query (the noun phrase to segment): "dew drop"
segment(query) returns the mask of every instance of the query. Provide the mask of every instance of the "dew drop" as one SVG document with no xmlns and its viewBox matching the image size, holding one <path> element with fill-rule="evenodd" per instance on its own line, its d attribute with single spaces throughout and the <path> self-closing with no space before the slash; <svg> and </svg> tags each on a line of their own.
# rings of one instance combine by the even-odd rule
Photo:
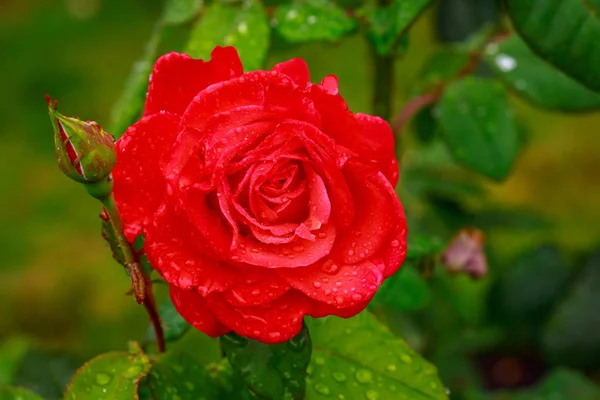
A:
<svg viewBox="0 0 600 400">
<path fill-rule="evenodd" d="M 352 295 L 352 299 L 355 301 L 359 301 L 362 300 L 362 296 L 359 294 L 356 293 Z"/>
<path fill-rule="evenodd" d="M 281 333 L 279 332 L 270 332 L 269 335 L 270 338 L 274 339 L 278 339 L 281 335 Z"/>
<path fill-rule="evenodd" d="M 260 294 L 260 290 L 258 289 L 254 289 L 251 293 L 252 295 L 256 296 Z"/>
<path fill-rule="evenodd" d="M 344 302 L 344 298 L 341 296 L 335 296 L 335 300 L 338 305 L 342 305 Z"/>
<path fill-rule="evenodd" d="M 314 287 L 319 288 L 322 286 L 321 282 L 317 281 L 314 281 L 313 283 Z"/>
<path fill-rule="evenodd" d="M 342 286 L 342 282 L 340 281 L 338 281 L 335 283 L 337 287 L 341 287 Z"/>
<path fill-rule="evenodd" d="M 370 371 L 366 369 L 359 369 L 356 373 L 355 375 L 356 379 L 359 383 L 365 384 L 371 382 L 372 378 L 372 375 Z"/>
<path fill-rule="evenodd" d="M 386 369 L 391 372 L 397 371 L 395 370 L 397 369 L 396 365 L 392 364 L 390 364 L 386 366 Z"/>
<path fill-rule="evenodd" d="M 379 393 L 376 391 L 371 389 L 365 392 L 365 396 L 367 400 L 377 400 L 379 397 Z"/>
<path fill-rule="evenodd" d="M 355 251 L 351 249 L 350 250 L 349 249 L 347 253 L 349 256 L 353 256 L 355 253 Z"/>
<path fill-rule="evenodd" d="M 400 243 L 399 242 L 397 239 L 395 239 L 391 241 L 391 246 L 394 247 L 398 247 Z"/>
<path fill-rule="evenodd" d="M 331 260 L 327 260 L 323 265 L 322 267 L 323 271 L 329 274 L 334 274 L 338 271 L 339 267 Z"/>
<path fill-rule="evenodd" d="M 101 386 L 104 386 L 111 382 L 112 377 L 110 374 L 103 372 L 101 372 L 96 374 L 96 383 Z"/>
<path fill-rule="evenodd" d="M 412 363 L 412 361 L 411 357 L 406 354 L 402 354 L 400 358 L 404 363 L 408 364 Z"/>
<path fill-rule="evenodd" d="M 322 357 L 315 357 L 317 358 L 315 360 L 316 364 L 320 365 L 324 365 L 325 363 L 325 359 Z"/>
<path fill-rule="evenodd" d="M 335 381 L 342 382 L 346 381 L 347 378 L 345 374 L 341 372 L 336 372 L 338 371 L 334 372 L 333 371 L 332 375 Z"/>
<path fill-rule="evenodd" d="M 327 396 L 330 394 L 330 390 L 327 385 L 326 385 L 322 383 L 316 383 L 314 386 L 316 392 L 323 395 Z"/>
</svg>

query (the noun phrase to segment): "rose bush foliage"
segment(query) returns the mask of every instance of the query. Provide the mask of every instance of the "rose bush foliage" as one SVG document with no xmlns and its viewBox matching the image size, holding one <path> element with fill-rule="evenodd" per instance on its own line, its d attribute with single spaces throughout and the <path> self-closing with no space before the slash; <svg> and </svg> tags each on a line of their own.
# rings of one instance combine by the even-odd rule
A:
<svg viewBox="0 0 600 400">
<path fill-rule="evenodd" d="M 351 113 L 338 91 L 337 77 L 327 75 L 320 84 L 309 83 L 309 70 L 303 59 L 292 59 L 266 71 L 243 72 L 241 61 L 233 47 L 216 47 L 209 61 L 197 60 L 180 53 L 165 54 L 154 65 L 142 119 L 129 128 L 117 144 L 117 164 L 113 172 L 115 198 L 123 218 L 127 239 L 133 241 L 140 233 L 145 235 L 144 249 L 152 265 L 169 284 L 172 301 L 181 315 L 193 326 L 213 337 L 232 331 L 267 343 L 285 342 L 300 331 L 304 315 L 319 317 L 330 315 L 350 317 L 363 310 L 385 278 L 395 273 L 404 260 L 406 251 L 406 224 L 403 209 L 393 188 L 399 178 L 391 127 L 379 117 Z"/>
</svg>

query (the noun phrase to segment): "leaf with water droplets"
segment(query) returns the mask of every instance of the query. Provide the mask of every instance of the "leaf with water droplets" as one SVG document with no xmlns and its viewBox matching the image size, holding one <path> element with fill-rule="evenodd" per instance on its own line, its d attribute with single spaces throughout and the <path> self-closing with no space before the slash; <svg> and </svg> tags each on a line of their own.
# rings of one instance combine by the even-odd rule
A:
<svg viewBox="0 0 600 400">
<path fill-rule="evenodd" d="M 96 400 L 100 399 L 111 400 L 129 400 L 137 397 L 137 391 L 140 380 L 149 373 L 151 367 L 149 358 L 141 350 L 138 345 L 134 344 L 131 352 L 111 352 L 100 355 L 83 365 L 76 373 L 69 384 L 65 396 L 65 400 Z"/>
<path fill-rule="evenodd" d="M 274 17 L 276 24 L 276 32 L 289 42 L 294 43 L 300 43 L 315 40 L 322 40 L 333 41 L 352 31 L 356 26 L 356 22 L 346 14 L 344 10 L 329 0 L 308 0 L 306 1 L 294 1 L 289 4 L 284 4 L 279 6 L 276 11 Z"/>
<path fill-rule="evenodd" d="M 349 319 L 334 317 L 307 320 L 313 343 L 313 355 L 308 370 L 306 400 L 324 399 L 329 397 L 350 400 L 447 400 L 445 389 L 438 377 L 436 368 L 421 357 L 410 348 L 405 341 L 393 335 L 367 311 Z"/>
<path fill-rule="evenodd" d="M 212 400 L 218 398 L 219 389 L 215 383 L 211 381 L 208 371 L 189 355 L 182 353 L 169 352 L 161 354 L 152 359 L 152 369 L 150 373 L 142 382 L 140 389 L 140 393 L 147 388 L 149 396 L 144 398 L 160 400 L 165 399 L 190 400 Z"/>
<path fill-rule="evenodd" d="M 373 44 L 376 52 L 380 55 L 402 54 L 408 45 L 408 41 L 405 33 L 411 25 L 421 14 L 432 1 L 430 0 L 394 0 L 384 7 L 374 5 L 377 3 L 368 3 L 359 13 L 364 16 L 369 25 L 369 38 Z"/>
<path fill-rule="evenodd" d="M 185 52 L 193 57 L 208 60 L 215 46 L 234 46 L 238 52 L 246 71 L 262 69 L 269 45 L 270 30 L 264 6 L 256 0 L 248 0 L 239 5 L 225 5 L 215 2 L 208 6 L 201 17 L 195 25 L 190 36 Z"/>
<path fill-rule="evenodd" d="M 521 142 L 518 128 L 504 90 L 501 84 L 492 80 L 471 77 L 449 84 L 446 88 L 438 106 L 440 127 L 446 142 L 454 156 L 455 160 L 476 171 L 497 181 L 502 181 L 508 175 L 517 156 Z"/>
<path fill-rule="evenodd" d="M 505 0 L 506 8 L 516 29 L 534 51 L 566 73 L 592 89 L 600 92 L 600 47 L 597 42 L 600 35 L 600 1 L 596 0 Z"/>
<path fill-rule="evenodd" d="M 592 110 L 600 108 L 600 94 L 594 92 L 537 56 L 523 41 L 518 35 L 514 34 L 500 43 L 492 43 L 487 46 L 484 58 L 497 75 L 510 87 L 521 95 L 535 104 L 546 108 L 567 111 L 579 111 Z"/>
<path fill-rule="evenodd" d="M 250 389 L 262 398 L 275 399 L 304 399 L 306 369 L 311 356 L 311 342 L 308 330 L 305 325 L 300 333 L 287 342 L 278 344 L 266 344 L 253 340 L 244 338 L 232 333 L 220 337 L 222 348 L 235 372 L 239 373 Z"/>
<path fill-rule="evenodd" d="M 35 394 L 27 390 L 21 388 L 5 387 L 0 387 L 0 400 L 43 400 L 42 398 Z"/>
<path fill-rule="evenodd" d="M 163 15 L 163 21 L 167 24 L 182 24 L 191 20 L 198 14 L 202 6 L 203 0 L 167 0 L 165 4 L 165 9 Z"/>
</svg>

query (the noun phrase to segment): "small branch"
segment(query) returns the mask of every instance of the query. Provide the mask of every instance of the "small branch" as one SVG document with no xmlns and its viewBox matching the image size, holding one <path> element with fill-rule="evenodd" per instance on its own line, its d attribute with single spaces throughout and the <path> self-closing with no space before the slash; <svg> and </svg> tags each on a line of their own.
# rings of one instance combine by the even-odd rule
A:
<svg viewBox="0 0 600 400">
<path fill-rule="evenodd" d="M 468 75 L 475 70 L 484 54 L 484 48 L 490 43 L 503 41 L 508 35 L 503 33 L 492 36 L 486 41 L 482 47 L 475 50 L 470 53 L 467 61 L 464 65 L 450 80 L 441 83 L 431 91 L 417 96 L 412 99 L 399 111 L 392 124 L 392 128 L 397 137 L 403 130 L 408 121 L 422 109 L 437 102 L 442 96 L 447 85 Z"/>
<path fill-rule="evenodd" d="M 100 199 L 105 209 L 112 227 L 116 239 L 124 257 L 126 270 L 127 269 L 131 277 L 132 285 L 132 289 L 138 304 L 143 304 L 146 310 L 155 332 L 156 341 L 159 352 L 164 352 L 166 348 L 163 330 L 158 312 L 155 303 L 152 282 L 149 275 L 144 272 L 140 265 L 138 258 L 130 244 L 124 236 L 122 221 L 112 194 L 104 198 Z"/>
</svg>

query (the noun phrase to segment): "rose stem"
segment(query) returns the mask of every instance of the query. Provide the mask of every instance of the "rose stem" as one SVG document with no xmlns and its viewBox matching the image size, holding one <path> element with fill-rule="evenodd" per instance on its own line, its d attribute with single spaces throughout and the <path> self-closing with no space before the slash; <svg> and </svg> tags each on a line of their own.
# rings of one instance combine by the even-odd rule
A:
<svg viewBox="0 0 600 400">
<path fill-rule="evenodd" d="M 123 226 L 117 206 L 112 193 L 100 199 L 108 215 L 116 239 L 125 259 L 125 265 L 130 273 L 132 281 L 132 287 L 134 291 L 137 302 L 144 305 L 155 332 L 156 341 L 157 347 L 159 352 L 164 352 L 166 349 L 163 329 L 161 323 L 154 298 L 152 283 L 149 276 L 144 273 L 131 246 L 125 237 L 123 231 Z"/>
<path fill-rule="evenodd" d="M 388 121 L 391 116 L 392 96 L 394 81 L 394 55 L 378 55 L 373 45 L 370 45 L 371 49 L 374 67 L 374 74 L 373 81 L 374 89 L 372 100 L 372 105 L 374 114 Z"/>
</svg>

